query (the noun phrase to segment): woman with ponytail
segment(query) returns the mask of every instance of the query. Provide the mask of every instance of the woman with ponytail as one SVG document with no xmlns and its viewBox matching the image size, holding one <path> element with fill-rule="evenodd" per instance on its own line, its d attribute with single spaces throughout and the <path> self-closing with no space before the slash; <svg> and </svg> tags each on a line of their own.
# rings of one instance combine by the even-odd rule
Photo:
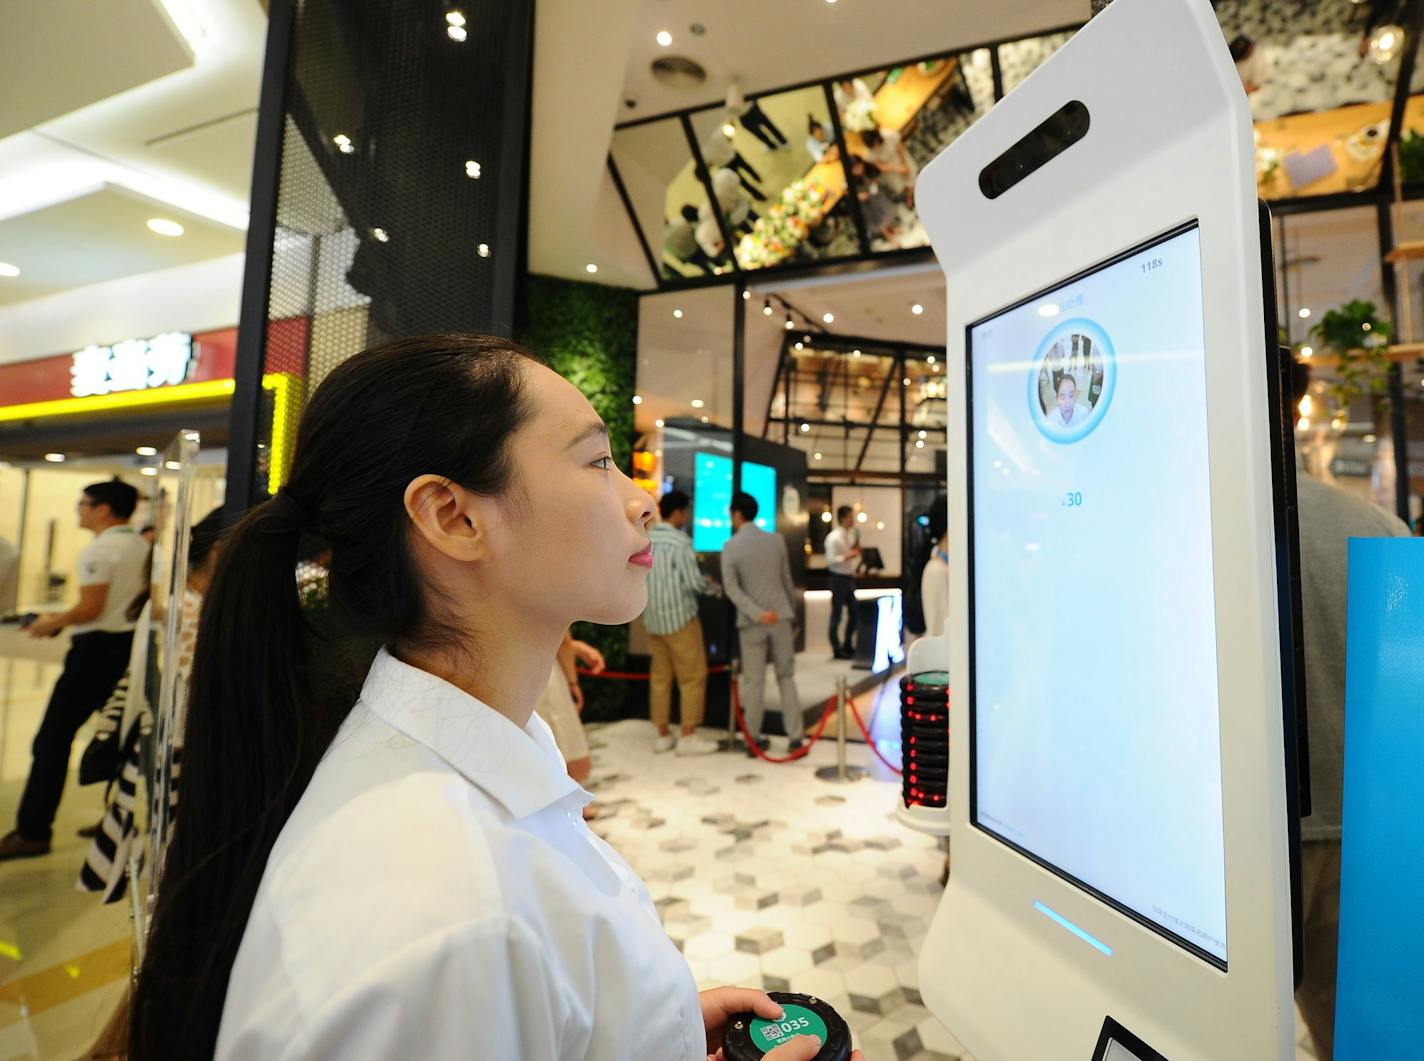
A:
<svg viewBox="0 0 1424 1061">
<path fill-rule="evenodd" d="M 130 1057 L 147 1061 L 197 1059 L 698 1059 L 717 1054 L 728 1015 L 748 1010 L 776 1018 L 780 1008 L 759 990 L 723 989 L 698 994 L 687 965 L 662 931 L 643 882 L 581 819 L 589 795 L 567 776 L 548 728 L 532 711 L 571 622 L 626 623 L 645 608 L 651 501 L 613 465 L 605 427 L 577 389 L 508 341 L 447 334 L 408 339 L 369 350 L 338 366 L 315 393 L 300 426 L 289 484 L 229 532 L 203 610 L 187 714 L 182 805 L 168 849 L 132 1015 Z M 296 576 L 299 545 L 313 535 L 330 545 L 330 604 L 348 643 L 361 636 L 381 645 L 357 695 L 320 675 L 338 646 L 322 646 L 300 609 Z M 815 1040 L 801 1038 L 767 1056 L 782 1061 L 815 1056 Z"/>
</svg>

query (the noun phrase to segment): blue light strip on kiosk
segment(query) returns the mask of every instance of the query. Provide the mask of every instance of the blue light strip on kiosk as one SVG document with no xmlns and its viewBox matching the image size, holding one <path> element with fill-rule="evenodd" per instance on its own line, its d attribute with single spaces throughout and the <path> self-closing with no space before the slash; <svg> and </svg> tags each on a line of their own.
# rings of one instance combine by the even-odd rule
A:
<svg viewBox="0 0 1424 1061">
<path fill-rule="evenodd" d="M 1080 927 L 1037 900 L 1033 900 L 1033 908 L 1047 917 L 1107 956 L 1111 957 L 1113 952 L 1110 947 Z"/>
</svg>

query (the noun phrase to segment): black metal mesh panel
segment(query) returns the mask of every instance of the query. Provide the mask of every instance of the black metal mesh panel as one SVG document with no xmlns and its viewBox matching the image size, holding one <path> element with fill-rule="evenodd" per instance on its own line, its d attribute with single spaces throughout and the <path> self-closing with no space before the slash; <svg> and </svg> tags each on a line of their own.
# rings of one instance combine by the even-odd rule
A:
<svg viewBox="0 0 1424 1061">
<path fill-rule="evenodd" d="M 296 0 L 287 82 L 262 370 L 265 387 L 259 415 L 256 489 L 280 487 L 304 400 L 337 364 L 374 342 L 427 331 L 475 331 L 509 335 L 513 329 L 514 277 L 521 272 L 531 6 L 436 0 Z"/>
</svg>

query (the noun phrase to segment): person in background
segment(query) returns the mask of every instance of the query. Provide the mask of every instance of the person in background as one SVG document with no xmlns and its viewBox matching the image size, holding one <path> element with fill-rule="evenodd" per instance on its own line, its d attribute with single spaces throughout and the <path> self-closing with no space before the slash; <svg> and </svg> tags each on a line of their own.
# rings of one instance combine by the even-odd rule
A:
<svg viewBox="0 0 1424 1061">
<path fill-rule="evenodd" d="M 663 247 L 666 254 L 675 260 L 701 269 L 705 272 L 711 272 L 711 264 L 700 247 L 696 235 L 699 218 L 697 209 L 690 204 L 685 204 L 681 209 L 678 219 L 669 223 L 666 229 Z"/>
<path fill-rule="evenodd" d="M 843 128 L 849 132 L 864 132 L 876 128 L 876 119 L 877 107 L 875 97 L 864 80 L 860 78 L 851 78 L 836 83 L 833 88 L 834 99 L 842 117 Z"/>
<path fill-rule="evenodd" d="M 1249 36 L 1239 35 L 1230 42 L 1229 50 L 1247 95 L 1253 94 L 1258 91 L 1265 78 L 1265 60 L 1255 42 Z"/>
<path fill-rule="evenodd" d="M 898 233 L 898 222 L 894 206 L 879 185 L 880 169 L 873 163 L 857 158 L 852 162 L 852 173 L 856 180 L 857 189 L 856 196 L 861 208 L 865 224 L 872 234 L 889 243 L 895 244 Z"/>
<path fill-rule="evenodd" d="M 1414 519 L 1414 528 L 1413 532 L 1415 536 L 1424 537 L 1424 514 Z"/>
<path fill-rule="evenodd" d="M 1333 1054 L 1341 861 L 1343 763 L 1345 727 L 1346 620 L 1348 538 L 1355 537 L 1406 537 L 1409 527 L 1390 513 L 1310 476 L 1297 457 L 1297 489 L 1304 660 L 1312 814 L 1300 823 L 1300 859 L 1304 972 L 1295 996 L 1319 1058 L 1327 1061 Z M 1295 407 L 1309 390 L 1309 367 L 1295 364 L 1293 374 Z"/>
<path fill-rule="evenodd" d="M 758 217 L 746 196 L 742 194 L 740 182 L 735 173 L 723 167 L 713 172 L 711 182 L 716 201 L 730 231 L 734 233 L 749 230 Z M 711 221 L 715 224 L 715 216 L 710 201 L 700 208 L 698 215 L 701 222 Z"/>
<path fill-rule="evenodd" d="M 152 524 L 147 524 L 140 530 L 139 535 L 152 546 L 156 544 L 157 536 L 157 530 L 156 526 Z"/>
<path fill-rule="evenodd" d="M 932 505 L 929 512 L 929 528 L 933 551 L 921 575 L 921 601 L 925 624 L 925 637 L 939 637 L 945 635 L 949 604 L 949 578 L 947 520 L 947 498 L 940 496 Z"/>
<path fill-rule="evenodd" d="M 573 638 L 571 631 L 566 631 L 546 686 L 535 706 L 535 713 L 549 725 L 571 779 L 582 785 L 591 775 L 591 751 L 581 717 L 584 706 L 584 696 L 580 686 L 577 664 L 582 661 L 592 675 L 601 673 L 607 667 L 602 653 L 591 645 Z M 584 819 L 593 819 L 599 815 L 598 805 L 591 803 L 582 808 Z"/>
<path fill-rule="evenodd" d="M 762 531 L 755 523 L 759 503 L 744 491 L 734 495 L 731 505 L 732 536 L 722 548 L 722 571 L 726 593 L 737 609 L 741 661 L 740 690 L 747 730 L 758 749 L 765 752 L 771 743 L 761 735 L 764 712 L 765 674 L 769 653 L 779 685 L 783 720 L 792 753 L 803 745 L 804 726 L 803 709 L 795 684 L 794 591 L 785 541 L 779 534 Z M 755 756 L 757 751 L 749 745 L 747 754 Z"/>
<path fill-rule="evenodd" d="M 674 489 L 663 496 L 658 504 L 662 521 L 651 529 L 654 563 L 648 577 L 648 606 L 643 616 L 651 647 L 650 686 L 650 715 L 657 732 L 653 750 L 660 753 L 675 749 L 677 755 L 699 755 L 718 751 L 718 743 L 695 734 L 704 714 L 708 669 L 702 625 L 698 616 L 698 596 L 721 596 L 720 586 L 700 572 L 691 542 L 683 529 L 691 519 L 691 497 Z M 670 729 L 672 683 L 675 675 L 680 695 L 681 737 L 675 739 Z"/>
<path fill-rule="evenodd" d="M 827 536 L 824 546 L 831 596 L 829 639 L 835 660 L 846 660 L 854 658 L 855 628 L 855 574 L 862 551 L 855 530 L 855 512 L 852 506 L 842 505 L 836 511 L 836 526 Z M 844 637 L 840 631 L 843 611 L 846 618 Z"/>
<path fill-rule="evenodd" d="M 727 168 L 737 174 L 740 182 L 750 196 L 759 201 L 765 201 L 766 195 L 750 181 L 762 181 L 761 175 L 739 152 L 732 141 L 719 125 L 700 145 L 703 164 L 713 173 L 720 168 Z"/>
<path fill-rule="evenodd" d="M 85 487 L 77 504 L 79 526 L 96 535 L 81 551 L 78 559 L 79 602 L 63 612 L 41 616 L 26 628 L 33 638 L 52 637 L 72 626 L 72 638 L 61 675 L 55 685 L 32 747 L 32 766 L 18 807 L 16 829 L 0 840 L 0 861 L 46 854 L 51 850 L 52 827 L 66 781 L 73 741 L 83 724 L 104 704 L 123 675 L 129 659 L 135 621 L 129 607 L 146 591 L 151 546 L 135 533 L 129 522 L 138 503 L 138 490 L 117 478 Z"/>
<path fill-rule="evenodd" d="M 729 86 L 726 102 L 729 113 L 737 117 L 744 129 L 759 140 L 768 151 L 776 151 L 788 147 L 787 138 L 767 115 L 762 110 L 757 99 L 747 102 L 738 83 L 734 80 Z"/>
<path fill-rule="evenodd" d="M 824 125 L 812 117 L 808 116 L 808 135 L 805 145 L 808 152 L 814 161 L 818 163 L 827 158 L 834 160 L 837 156 L 837 149 Z"/>
<path fill-rule="evenodd" d="M 576 387 L 505 339 L 447 334 L 404 338 L 351 356 L 328 374 L 304 409 L 286 486 L 229 531 L 204 607 L 190 690 L 182 798 L 134 994 L 129 1061 L 272 1058 L 452 1061 L 460 1057 L 702 1060 L 719 1052 L 732 1014 L 749 1011 L 778 1020 L 783 1010 L 762 991 L 731 988 L 699 993 L 689 966 L 663 931 L 644 883 L 578 816 L 589 797 L 568 777 L 547 724 L 532 711 L 572 623 L 626 624 L 645 608 L 652 500 L 616 467 L 605 426 Z M 293 576 L 303 536 L 330 542 L 329 609 L 351 636 L 380 644 L 358 697 L 313 678 L 318 663 Z M 821 1043 L 805 1036 L 767 1054 L 767 1061 L 809 1061 Z"/>
<path fill-rule="evenodd" d="M 729 255 L 719 224 L 714 216 L 708 216 L 699 222 L 695 232 L 696 241 L 713 271 L 729 262 Z"/>
<path fill-rule="evenodd" d="M 906 151 L 899 133 L 890 129 L 873 129 L 862 133 L 862 141 L 867 151 L 866 158 L 879 167 L 881 173 L 880 184 L 889 195 L 904 202 L 909 209 L 914 209 L 914 183 L 918 174 L 918 167 Z"/>
</svg>

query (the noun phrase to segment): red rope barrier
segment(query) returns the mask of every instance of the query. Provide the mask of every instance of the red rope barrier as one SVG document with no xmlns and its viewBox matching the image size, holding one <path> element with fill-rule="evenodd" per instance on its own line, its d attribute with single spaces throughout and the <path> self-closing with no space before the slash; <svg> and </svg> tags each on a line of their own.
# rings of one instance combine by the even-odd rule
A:
<svg viewBox="0 0 1424 1061">
<path fill-rule="evenodd" d="M 871 750 L 882 763 L 895 774 L 903 776 L 902 768 L 896 766 L 887 759 L 881 753 L 860 716 L 859 711 L 851 699 L 849 706 L 857 724 Z"/>
<path fill-rule="evenodd" d="M 741 707 L 737 683 L 732 684 L 732 705 L 736 715 L 738 725 L 749 750 L 758 758 L 771 763 L 777 764 L 789 762 L 805 757 L 820 738 L 836 706 L 836 700 L 834 696 L 829 699 L 825 710 L 810 736 L 802 747 L 785 757 L 776 757 L 768 754 L 756 743 L 747 729 Z"/>
</svg>

